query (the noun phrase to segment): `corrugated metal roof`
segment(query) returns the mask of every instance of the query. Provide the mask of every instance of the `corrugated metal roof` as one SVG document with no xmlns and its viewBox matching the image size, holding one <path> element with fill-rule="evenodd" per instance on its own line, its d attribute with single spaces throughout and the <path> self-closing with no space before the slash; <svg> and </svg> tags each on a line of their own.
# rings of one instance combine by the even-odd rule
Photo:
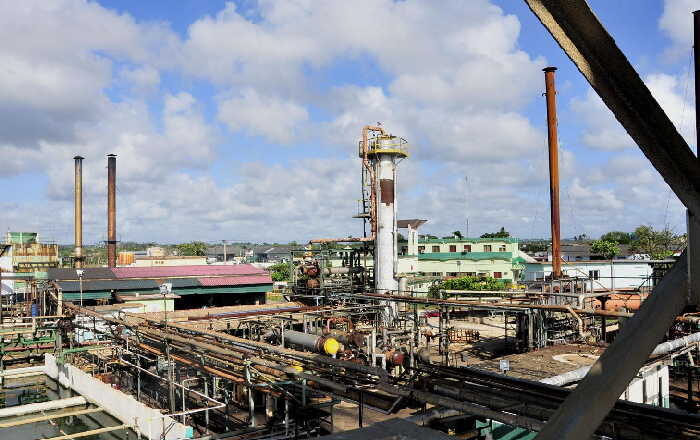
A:
<svg viewBox="0 0 700 440">
<path fill-rule="evenodd" d="M 198 279 L 202 286 L 228 286 L 241 285 L 264 284 L 271 284 L 272 280 L 268 274 L 263 275 L 252 275 L 233 277 L 198 278 Z"/>
<path fill-rule="evenodd" d="M 201 286 L 200 281 L 196 278 L 168 278 L 166 282 L 172 283 L 172 287 L 174 288 L 197 287 Z"/>
<path fill-rule="evenodd" d="M 175 277 L 200 276 L 248 275 L 264 274 L 265 271 L 248 264 L 242 264 L 238 265 L 200 265 L 176 266 L 154 267 L 124 267 L 111 269 L 117 278 L 162 278 Z"/>
<path fill-rule="evenodd" d="M 78 280 L 78 276 L 75 269 L 69 268 L 49 268 L 47 271 L 47 278 L 51 280 Z M 83 280 L 90 279 L 112 279 L 116 278 L 114 274 L 110 268 L 83 268 Z"/>
<path fill-rule="evenodd" d="M 158 289 L 158 283 L 154 280 L 135 280 L 125 279 L 119 280 L 116 279 L 112 280 L 90 280 L 82 282 L 82 291 L 98 291 L 121 290 L 135 290 L 139 289 L 148 290 Z M 58 283 L 64 292 L 80 292 L 80 282 L 76 281 L 59 281 Z"/>
<path fill-rule="evenodd" d="M 264 293 L 271 290 L 271 285 L 250 285 L 248 286 L 230 286 L 210 287 L 188 288 L 179 289 L 175 292 L 179 295 L 200 294 L 226 294 L 249 293 Z"/>
</svg>

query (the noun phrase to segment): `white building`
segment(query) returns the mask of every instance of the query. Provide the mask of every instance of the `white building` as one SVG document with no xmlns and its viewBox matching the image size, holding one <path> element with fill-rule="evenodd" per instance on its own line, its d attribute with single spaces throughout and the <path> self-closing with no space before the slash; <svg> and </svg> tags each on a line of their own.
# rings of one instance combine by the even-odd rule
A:
<svg viewBox="0 0 700 440">
<path fill-rule="evenodd" d="M 589 278 L 594 282 L 594 289 L 604 288 L 629 289 L 643 287 L 653 287 L 652 279 L 653 269 L 652 264 L 658 262 L 651 260 L 612 260 L 589 260 L 587 261 L 568 261 L 562 262 L 562 271 L 564 275 L 572 277 Z M 552 262 L 537 262 L 535 263 L 524 263 L 523 281 L 536 281 L 552 275 Z"/>
</svg>

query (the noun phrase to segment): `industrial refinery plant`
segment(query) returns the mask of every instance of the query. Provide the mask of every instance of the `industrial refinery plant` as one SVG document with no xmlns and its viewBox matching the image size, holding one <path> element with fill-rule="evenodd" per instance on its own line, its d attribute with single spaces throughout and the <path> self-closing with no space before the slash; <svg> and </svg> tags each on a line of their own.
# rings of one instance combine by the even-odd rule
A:
<svg viewBox="0 0 700 440">
<path fill-rule="evenodd" d="M 398 207 L 401 174 L 420 149 L 409 136 L 381 123 L 355 126 L 354 136 L 344 140 L 354 160 L 359 211 L 346 213 L 358 227 L 336 238 L 322 230 L 303 243 L 245 248 L 226 242 L 195 254 L 170 254 L 153 244 L 142 255 L 119 247 L 120 195 L 116 187 L 123 153 L 106 155 L 106 211 L 99 219 L 104 260 L 87 253 L 83 209 L 95 200 L 84 198 L 83 173 L 104 173 L 100 168 L 88 170 L 80 150 L 65 158 L 66 173 L 73 173 L 73 241 L 68 255 L 60 256 L 59 246 L 32 232 L 6 232 L 0 251 L 0 439 L 217 439 L 272 440 L 322 438 L 330 440 L 379 439 L 683 439 L 700 438 L 700 308 L 700 260 L 696 254 L 700 232 L 696 213 L 700 211 L 700 163 L 620 49 L 584 1 L 525 0 L 527 4 L 596 91 L 688 210 L 688 245 L 660 258 L 634 254 L 625 259 L 593 258 L 599 250 L 561 240 L 558 126 L 556 66 L 537 70 L 545 96 L 538 111 L 547 122 L 550 238 L 541 250 L 530 252 L 506 232 L 471 238 L 458 233 L 441 238 L 418 232 L 428 221 Z M 696 57 L 696 94 L 700 93 L 700 63 Z M 696 14 L 695 42 L 700 38 L 700 14 Z"/>
</svg>

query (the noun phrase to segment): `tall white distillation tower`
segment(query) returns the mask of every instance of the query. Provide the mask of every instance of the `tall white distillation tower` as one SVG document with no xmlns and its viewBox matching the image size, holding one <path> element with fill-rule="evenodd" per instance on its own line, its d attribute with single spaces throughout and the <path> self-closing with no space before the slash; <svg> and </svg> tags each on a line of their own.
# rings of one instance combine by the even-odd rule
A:
<svg viewBox="0 0 700 440">
<path fill-rule="evenodd" d="M 365 126 L 363 130 L 363 136 L 361 144 L 360 155 L 363 159 L 363 182 L 371 191 L 370 195 L 369 214 L 373 235 L 375 239 L 374 256 L 374 271 L 375 289 L 377 293 L 397 294 L 398 288 L 398 282 L 396 278 L 398 262 L 397 258 L 397 217 L 396 188 L 397 166 L 400 161 L 408 156 L 407 149 L 407 142 L 402 138 L 386 133 L 382 127 Z M 397 316 L 397 302 L 388 302 L 387 321 L 391 321 Z"/>
</svg>

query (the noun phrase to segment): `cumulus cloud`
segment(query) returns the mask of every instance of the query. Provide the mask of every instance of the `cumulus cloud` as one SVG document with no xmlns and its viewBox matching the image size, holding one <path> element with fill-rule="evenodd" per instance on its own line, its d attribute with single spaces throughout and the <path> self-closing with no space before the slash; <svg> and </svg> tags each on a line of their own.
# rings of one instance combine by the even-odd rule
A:
<svg viewBox="0 0 700 440">
<path fill-rule="evenodd" d="M 593 90 L 589 89 L 585 97 L 572 99 L 570 104 L 571 108 L 581 119 L 585 127 L 582 136 L 583 143 L 590 148 L 602 150 L 617 151 L 637 146 L 600 98 Z M 678 75 L 672 75 L 661 73 L 654 73 L 646 76 L 645 82 L 652 94 L 689 144 L 695 145 L 695 129 L 694 125 L 695 113 L 692 96 L 693 90 L 689 83 L 689 79 L 686 73 Z"/>
<path fill-rule="evenodd" d="M 487 0 L 441 2 L 439 9 L 429 0 L 363 0 L 348 2 L 261 0 L 252 14 L 230 2 L 216 14 L 195 19 L 181 38 L 165 24 L 139 22 L 130 17 L 82 0 L 25 1 L 6 6 L 0 24 L 0 117 L 9 128 L 0 132 L 0 150 L 5 174 L 43 173 L 48 177 L 47 200 L 0 204 L 0 230 L 10 226 L 48 231 L 66 242 L 71 236 L 72 155 L 85 155 L 85 228 L 88 241 L 104 240 L 106 174 L 103 166 L 107 152 L 118 154 L 118 239 L 177 241 L 196 239 L 287 240 L 361 233 L 361 222 L 352 219 L 360 193 L 360 168 L 354 150 L 361 125 L 379 122 L 411 142 L 411 157 L 399 166 L 399 208 L 401 217 L 428 217 L 430 230 L 440 234 L 464 227 L 464 216 L 469 213 L 472 234 L 507 226 L 518 236 L 548 235 L 546 136 L 525 116 L 530 102 L 540 98 L 544 59 L 519 48 L 520 21 Z M 630 171 L 641 161 L 623 154 L 600 166 L 577 164 L 570 150 L 561 149 L 562 207 L 566 234 L 635 226 L 634 215 L 643 216 L 644 206 L 659 206 L 669 199 L 656 175 Z M 238 155 L 222 155 L 219 128 L 261 137 L 278 149 L 312 132 L 311 142 L 336 147 L 329 151 L 307 149 L 284 164 L 238 161 Z M 616 151 L 632 145 L 592 94 L 571 105 L 587 124 L 588 146 Z M 677 76 L 648 76 L 647 82 L 679 127 L 692 126 L 692 109 L 683 109 L 683 81 Z M 328 78 L 339 63 L 373 71 L 378 79 L 370 81 L 352 77 Z M 231 179 L 220 179 L 215 173 L 215 159 L 224 159 Z M 187 89 L 194 79 L 211 89 L 212 98 Z"/>
<path fill-rule="evenodd" d="M 226 98 L 219 102 L 219 109 L 218 118 L 234 131 L 242 130 L 251 134 L 262 136 L 273 142 L 283 143 L 289 143 L 303 128 L 308 119 L 308 112 L 304 107 L 293 102 L 275 97 L 262 96 L 252 89 L 245 89 L 240 96 Z"/>
<path fill-rule="evenodd" d="M 667 56 L 673 59 L 687 54 L 691 49 L 693 42 L 693 23 L 692 12 L 696 10 L 700 9 L 700 0 L 665 0 L 663 12 L 659 20 L 659 28 L 670 38 L 672 43 L 666 51 Z"/>
<path fill-rule="evenodd" d="M 160 72 L 152 66 L 145 65 L 145 66 L 130 68 L 124 68 L 121 72 L 121 76 L 133 89 L 135 91 L 139 93 L 148 93 L 156 91 L 160 83 Z"/>
</svg>

